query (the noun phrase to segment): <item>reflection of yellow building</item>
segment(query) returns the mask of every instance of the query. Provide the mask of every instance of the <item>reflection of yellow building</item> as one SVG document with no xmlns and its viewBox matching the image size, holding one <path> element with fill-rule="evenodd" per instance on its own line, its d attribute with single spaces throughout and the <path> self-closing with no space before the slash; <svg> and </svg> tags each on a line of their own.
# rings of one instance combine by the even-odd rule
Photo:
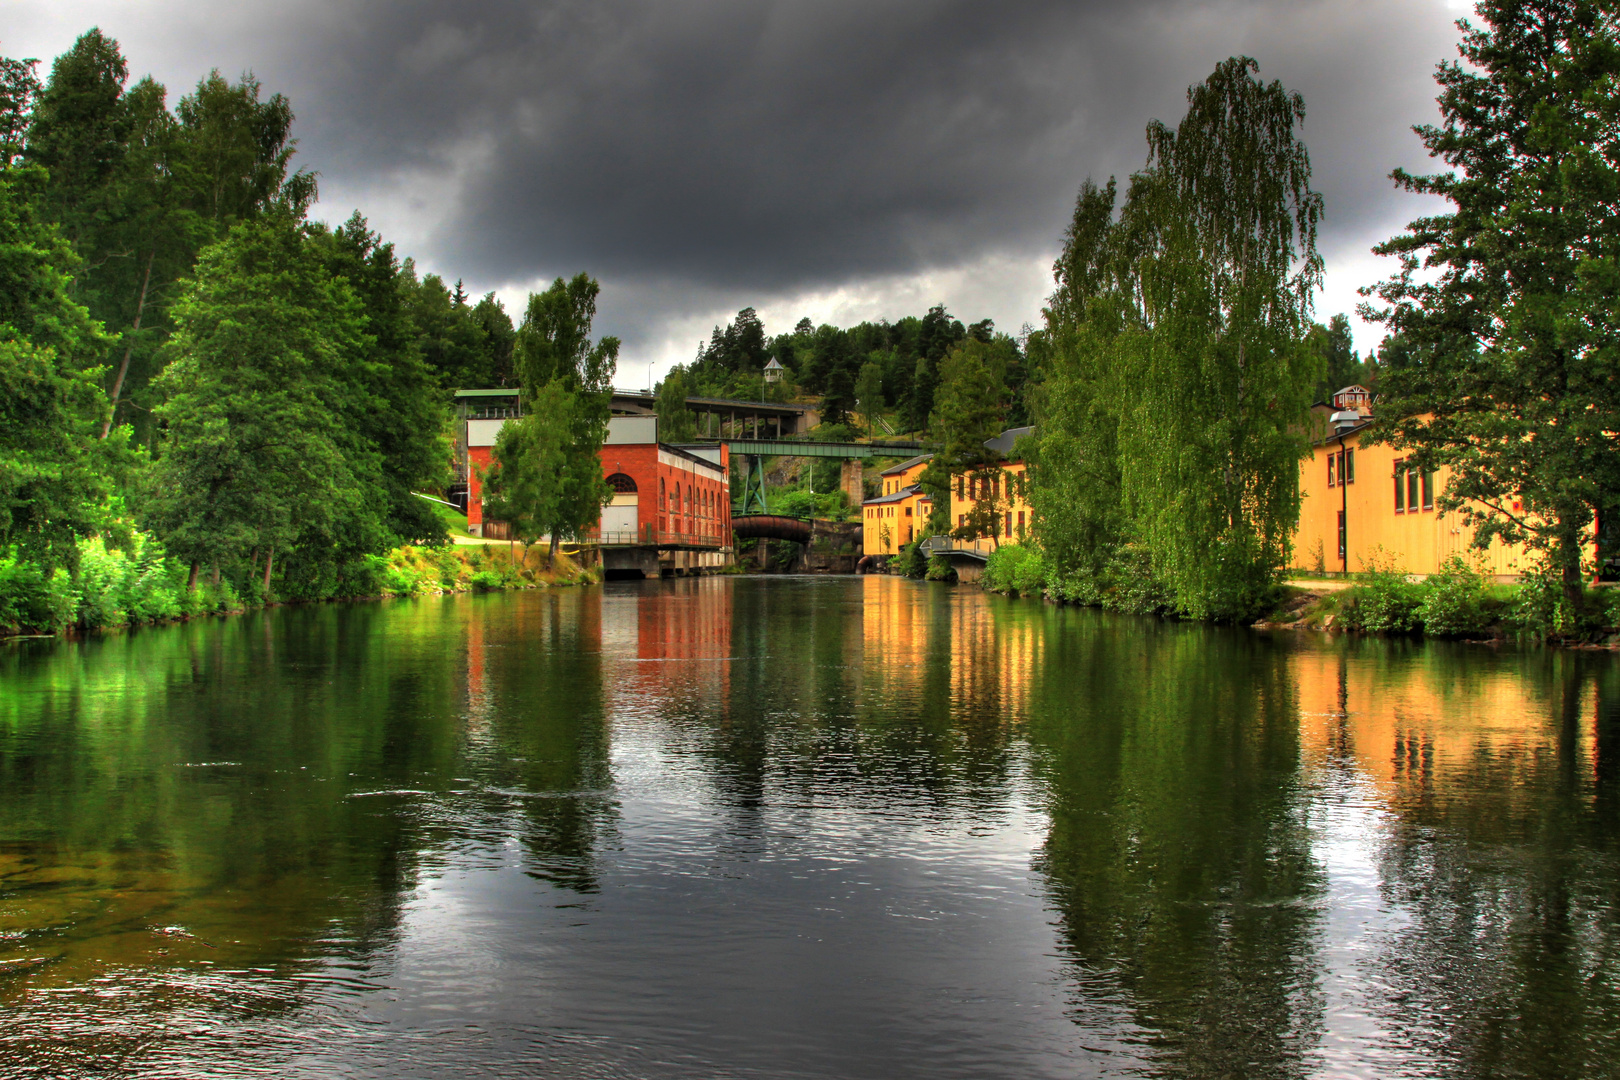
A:
<svg viewBox="0 0 1620 1080">
<path fill-rule="evenodd" d="M 951 714 L 994 719 L 996 723 L 1018 723 L 1026 716 L 1036 672 L 1044 665 L 1048 612 L 1044 605 L 1011 602 L 975 590 L 938 593 L 894 577 L 874 575 L 863 578 L 862 632 L 853 655 L 862 667 L 863 687 L 883 702 L 920 701 L 925 697 L 930 672 L 948 674 Z M 946 635 L 947 666 L 939 660 L 940 635 Z M 948 622 L 939 618 L 939 604 L 948 604 Z"/>
<path fill-rule="evenodd" d="M 1446 559 L 1455 554 L 1463 556 L 1485 573 L 1505 578 L 1522 573 L 1533 565 L 1533 558 L 1523 547 L 1494 540 L 1484 552 L 1471 550 L 1474 530 L 1456 513 L 1440 514 L 1435 502 L 1448 481 L 1449 468 L 1425 473 L 1407 467 L 1405 453 L 1386 445 L 1365 445 L 1363 438 L 1372 420 L 1369 391 L 1352 385 L 1333 395 L 1333 410 L 1358 413 L 1360 420 L 1345 435 L 1331 434 L 1316 444 L 1300 466 L 1301 510 L 1293 543 L 1292 568 L 1304 572 L 1360 572 L 1382 551 L 1394 560 L 1397 568 L 1421 576 L 1437 572 Z"/>
<path fill-rule="evenodd" d="M 992 538 L 1001 542 L 1020 542 L 1033 531 L 1033 512 L 1030 506 L 1025 462 L 1019 460 L 1005 460 L 988 475 L 960 475 L 954 478 L 951 491 L 950 521 L 954 528 L 967 528 L 971 516 L 984 499 L 994 503 L 995 525 Z M 1018 439 L 1033 432 L 1032 427 L 1010 429 L 984 444 L 1005 457 L 1012 455 Z"/>
<path fill-rule="evenodd" d="M 932 508 L 932 501 L 917 484 L 932 455 L 922 455 L 880 473 L 881 495 L 863 502 L 863 554 L 869 556 L 893 556 L 902 547 L 920 538 Z"/>
<path fill-rule="evenodd" d="M 920 692 L 925 678 L 929 641 L 931 612 L 927 605 L 919 601 L 911 583 L 892 577 L 874 575 L 863 578 L 862 629 L 863 682 L 881 685 L 883 698 L 888 701 L 914 699 Z"/>
<path fill-rule="evenodd" d="M 1454 790 L 1463 799 L 1477 794 L 1473 778 L 1484 763 L 1504 777 L 1568 755 L 1582 770 L 1595 768 L 1597 743 L 1595 684 L 1586 682 L 1574 713 L 1583 718 L 1575 731 L 1565 730 L 1559 715 L 1568 707 L 1536 693 L 1538 684 L 1517 667 L 1485 665 L 1480 657 L 1399 664 L 1395 670 L 1326 650 L 1302 650 L 1294 660 L 1301 712 L 1301 744 L 1307 768 L 1341 768 L 1348 765 L 1378 786 L 1385 800 L 1398 801 L 1415 794 L 1434 799 Z M 1507 798 L 1516 785 L 1505 783 L 1502 795 Z"/>
<path fill-rule="evenodd" d="M 958 601 L 951 610 L 951 692 L 953 702 L 992 713 L 1000 722 L 1022 721 L 1029 705 L 1033 673 L 1043 666 L 1047 627 L 1045 605 L 1011 602 L 974 590 Z"/>
</svg>

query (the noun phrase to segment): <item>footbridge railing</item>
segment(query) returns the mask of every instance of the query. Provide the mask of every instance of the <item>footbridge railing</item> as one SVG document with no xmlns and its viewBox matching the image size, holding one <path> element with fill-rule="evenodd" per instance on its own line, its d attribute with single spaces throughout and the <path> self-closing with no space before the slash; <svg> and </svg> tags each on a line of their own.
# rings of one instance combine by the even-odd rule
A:
<svg viewBox="0 0 1620 1080">
<path fill-rule="evenodd" d="M 938 555 L 950 557 L 962 557 L 985 561 L 996 548 L 996 541 L 986 538 L 979 538 L 971 540 L 962 540 L 943 535 L 936 535 L 922 542 L 922 550 L 929 555 Z"/>
</svg>

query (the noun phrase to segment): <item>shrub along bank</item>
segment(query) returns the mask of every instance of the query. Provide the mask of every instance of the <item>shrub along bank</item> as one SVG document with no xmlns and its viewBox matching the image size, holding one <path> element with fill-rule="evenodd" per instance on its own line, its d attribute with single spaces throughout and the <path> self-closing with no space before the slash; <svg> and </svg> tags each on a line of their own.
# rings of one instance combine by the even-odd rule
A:
<svg viewBox="0 0 1620 1080">
<path fill-rule="evenodd" d="M 12 551 L 0 557 L 0 635 L 103 630 L 175 621 L 199 616 L 234 613 L 264 606 L 262 577 L 247 563 L 204 574 L 192 585 L 188 566 L 165 554 L 161 544 L 148 534 L 136 531 L 115 548 L 98 536 L 80 541 L 76 569 L 58 569 L 48 576 Z M 599 580 L 596 571 L 583 569 L 562 552 L 551 565 L 544 547 L 515 545 L 406 546 L 382 556 L 371 555 L 326 596 L 299 597 L 304 600 L 410 596 L 583 584 Z"/>
<path fill-rule="evenodd" d="M 1571 610 L 1565 599 L 1561 578 L 1554 573 L 1532 574 L 1514 584 L 1492 584 L 1462 557 L 1452 556 L 1439 573 L 1415 582 L 1386 557 L 1375 562 L 1342 591 L 1320 593 L 1294 586 L 1278 586 L 1271 613 L 1253 624 L 1261 627 L 1340 628 L 1359 632 L 1477 639 L 1515 637 L 1571 643 L 1610 641 L 1620 635 L 1620 589 L 1589 590 L 1578 610 Z M 1134 614 L 1177 615 L 1167 591 L 1156 584 L 1144 565 L 1137 574 L 1120 573 L 1106 580 L 1056 574 L 1044 553 L 1034 545 L 1004 545 L 991 554 L 979 583 L 988 590 L 1012 595 L 1033 596 Z"/>
</svg>

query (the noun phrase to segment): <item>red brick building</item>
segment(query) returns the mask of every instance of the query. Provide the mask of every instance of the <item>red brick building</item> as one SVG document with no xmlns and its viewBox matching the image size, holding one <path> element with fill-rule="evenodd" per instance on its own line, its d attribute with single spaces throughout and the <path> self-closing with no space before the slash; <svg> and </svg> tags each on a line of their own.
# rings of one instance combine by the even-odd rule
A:
<svg viewBox="0 0 1620 1080">
<path fill-rule="evenodd" d="M 603 546 L 641 546 L 668 549 L 718 549 L 730 545 L 731 519 L 728 448 L 724 444 L 681 446 L 658 443 L 655 416 L 612 417 L 600 455 L 604 476 L 615 493 L 611 505 L 604 507 L 596 537 Z M 467 490 L 468 532 L 485 535 L 479 470 L 490 467 L 492 447 L 505 420 L 520 414 L 516 395 L 508 391 L 464 392 L 458 396 L 465 420 L 462 445 L 458 448 Z"/>
<path fill-rule="evenodd" d="M 729 480 L 729 451 L 725 444 L 677 446 L 657 442 L 655 417 L 614 417 L 601 453 L 604 475 L 616 493 L 612 504 L 603 510 L 599 537 L 603 545 L 639 544 L 667 548 L 718 548 L 730 545 L 731 507 Z"/>
</svg>

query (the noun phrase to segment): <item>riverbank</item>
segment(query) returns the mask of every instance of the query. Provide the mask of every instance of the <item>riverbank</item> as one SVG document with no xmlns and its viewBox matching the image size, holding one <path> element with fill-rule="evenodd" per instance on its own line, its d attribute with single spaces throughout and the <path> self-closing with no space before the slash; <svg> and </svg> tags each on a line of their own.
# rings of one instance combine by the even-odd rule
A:
<svg viewBox="0 0 1620 1080">
<path fill-rule="evenodd" d="M 1620 590 L 1605 587 L 1586 590 L 1578 610 L 1568 610 L 1558 581 L 1546 575 L 1529 575 L 1511 585 L 1490 581 L 1460 556 L 1451 558 L 1439 573 L 1417 580 L 1391 565 L 1375 566 L 1346 580 L 1282 582 L 1255 614 L 1241 622 L 1257 629 L 1302 629 L 1473 640 L 1526 639 L 1570 646 L 1620 648 Z M 1184 618 L 1147 576 L 1102 585 L 1055 573 L 1040 550 L 1026 545 L 1005 545 L 992 553 L 977 584 L 988 591 L 1128 613 Z M 927 577 L 936 576 L 931 560 Z"/>
<path fill-rule="evenodd" d="M 601 574 L 560 551 L 553 563 L 545 546 L 502 543 L 430 546 L 405 545 L 382 556 L 366 556 L 352 574 L 328 596 L 263 596 L 258 574 L 206 574 L 191 584 L 189 568 L 166 556 L 151 541 L 138 534 L 124 549 L 109 549 L 98 539 L 82 543 L 79 564 L 72 574 L 60 569 L 48 577 L 12 556 L 0 558 L 0 639 L 89 633 L 236 614 L 278 605 L 572 586 L 599 582 Z"/>
</svg>

